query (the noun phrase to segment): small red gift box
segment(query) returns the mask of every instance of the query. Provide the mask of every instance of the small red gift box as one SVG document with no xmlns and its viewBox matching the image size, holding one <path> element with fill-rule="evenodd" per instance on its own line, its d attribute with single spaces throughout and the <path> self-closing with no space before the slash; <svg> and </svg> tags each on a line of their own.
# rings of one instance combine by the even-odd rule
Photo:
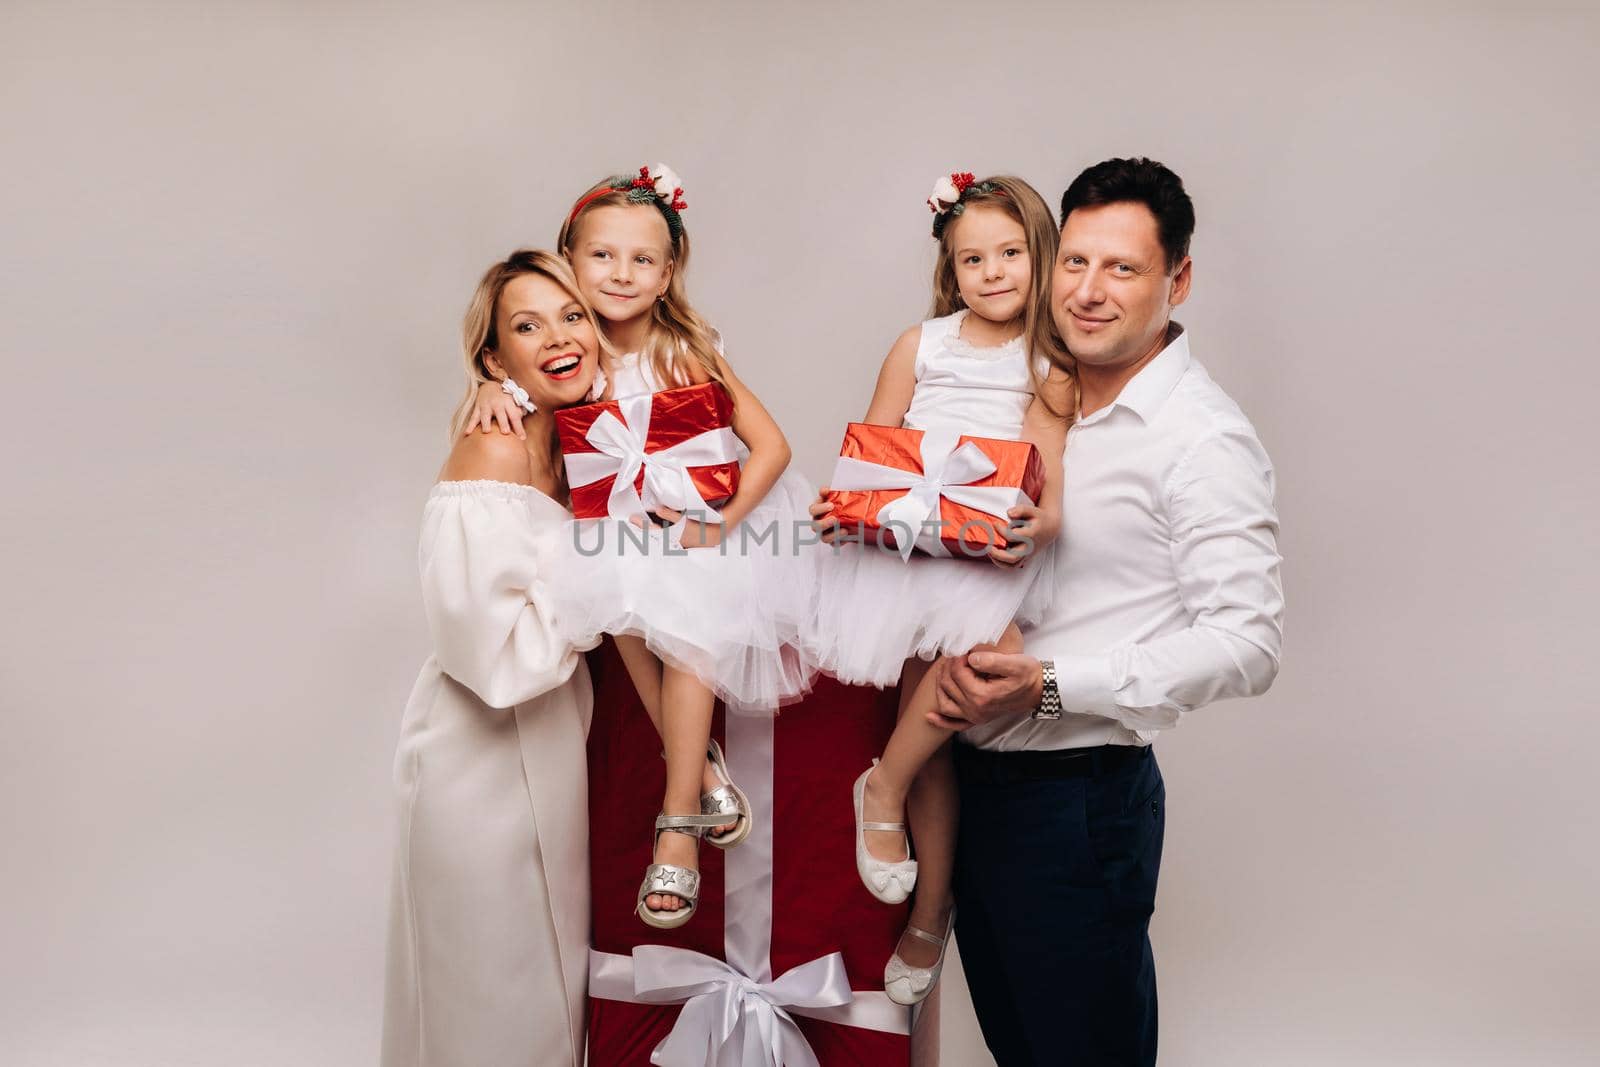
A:
<svg viewBox="0 0 1600 1067">
<path fill-rule="evenodd" d="M 779 1034 L 783 1063 L 807 1063 L 806 1050 L 823 1067 L 937 1067 L 938 990 L 914 1013 L 889 1001 L 882 987 L 883 969 L 906 920 L 907 909 L 873 900 L 855 872 L 851 785 L 883 747 L 894 723 L 898 694 L 820 678 L 813 692 L 778 717 L 725 715 L 719 704 L 712 730 L 726 751 L 730 774 L 751 798 L 755 821 L 749 839 L 726 853 L 702 842 L 698 862 L 702 877 L 697 911 L 687 924 L 671 931 L 648 928 L 634 913 L 637 889 L 651 857 L 652 823 L 660 808 L 665 772 L 660 743 L 612 643 L 608 641 L 588 655 L 595 697 L 588 749 L 592 921 L 588 1061 L 608 1067 L 649 1067 L 653 1049 L 663 1048 L 663 1062 L 778 1067 L 773 1057 L 751 1052 L 747 1041 L 761 1034 Z"/>
<path fill-rule="evenodd" d="M 847 429 L 827 494 L 843 531 L 897 549 L 906 557 L 915 546 L 930 554 L 982 558 L 991 545 L 1004 544 L 1009 508 L 1039 501 L 1046 480 L 1043 460 L 1032 443 L 851 422 Z"/>
<path fill-rule="evenodd" d="M 556 421 L 576 518 L 627 518 L 664 508 L 716 517 L 714 507 L 734 495 L 739 481 L 738 443 L 731 427 L 733 404 L 725 389 L 715 382 L 558 410 Z"/>
</svg>

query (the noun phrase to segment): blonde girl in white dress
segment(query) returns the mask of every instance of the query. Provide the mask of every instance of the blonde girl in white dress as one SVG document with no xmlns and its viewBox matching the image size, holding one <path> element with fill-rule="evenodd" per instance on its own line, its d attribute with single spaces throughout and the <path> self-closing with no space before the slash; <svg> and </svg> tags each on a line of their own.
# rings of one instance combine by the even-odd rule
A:
<svg viewBox="0 0 1600 1067">
<path fill-rule="evenodd" d="M 557 237 L 616 357 L 607 363 L 608 384 L 595 398 L 616 399 L 714 381 L 734 402 L 732 429 L 742 446 L 740 486 L 711 522 L 660 507 L 646 517 L 578 520 L 562 540 L 562 562 L 551 592 L 564 633 L 581 644 L 612 633 L 651 720 L 662 737 L 668 772 L 654 855 L 639 892 L 637 910 L 643 922 L 665 929 L 689 920 L 698 897 L 697 839 L 703 836 L 717 847 L 732 848 L 746 840 L 756 814 L 728 775 L 720 750 L 710 738 L 713 701 L 721 697 L 731 713 L 770 714 L 805 695 L 816 673 L 799 652 L 800 630 L 812 617 L 818 552 L 808 525 L 813 488 L 788 466 L 791 451 L 781 430 L 753 392 L 733 373 L 717 334 L 688 301 L 684 280 L 689 254 L 681 182 L 664 164 L 599 182 L 578 199 Z"/>
<path fill-rule="evenodd" d="M 479 382 L 510 380 L 538 407 L 522 438 L 492 434 L 459 435 L 424 508 L 419 557 L 424 605 L 433 646 L 406 707 L 395 764 L 399 821 L 388 948 L 382 1060 L 384 1067 L 446 1067 L 526 1064 L 577 1067 L 583 1063 L 589 928 L 585 745 L 593 695 L 580 650 L 556 630 L 546 592 L 567 512 L 552 412 L 585 399 L 601 361 L 601 339 L 568 264 L 553 253 L 522 250 L 488 270 L 479 285 L 465 321 L 465 354 L 471 390 L 456 423 L 462 423 Z"/>
<path fill-rule="evenodd" d="M 1032 442 L 1045 460 L 1046 482 L 1040 505 L 1014 508 L 1008 546 L 990 548 L 988 560 L 898 554 L 874 544 L 841 544 L 823 557 L 819 604 L 806 645 L 823 670 L 850 684 L 901 685 L 900 717 L 883 756 L 855 782 L 857 867 L 870 892 L 888 903 L 903 901 L 917 887 L 908 926 L 885 970 L 886 990 L 899 1003 L 920 1002 L 937 980 L 951 918 L 957 794 L 949 747 L 951 731 L 934 724 L 936 676 L 929 661 L 982 648 L 1022 651 L 1018 620 L 1031 621 L 1049 605 L 1051 542 L 1058 528 L 1066 413 L 1075 410 L 1070 360 L 1053 331 L 1048 300 L 1058 232 L 1049 209 L 1036 191 L 1017 177 L 941 177 L 930 200 L 939 250 L 935 272 L 935 317 L 902 333 L 885 359 L 865 423 Z M 831 505 L 820 499 L 811 509 L 829 542 L 837 540 Z"/>
</svg>

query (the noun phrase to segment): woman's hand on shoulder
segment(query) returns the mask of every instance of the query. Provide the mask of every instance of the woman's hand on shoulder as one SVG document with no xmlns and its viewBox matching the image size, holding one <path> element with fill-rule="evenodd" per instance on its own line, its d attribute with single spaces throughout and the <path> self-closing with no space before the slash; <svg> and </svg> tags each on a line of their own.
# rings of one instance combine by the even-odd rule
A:
<svg viewBox="0 0 1600 1067">
<path fill-rule="evenodd" d="M 469 433 L 456 442 L 440 474 L 439 481 L 489 480 L 526 485 L 533 484 L 532 463 L 523 439 L 506 433 Z"/>
</svg>

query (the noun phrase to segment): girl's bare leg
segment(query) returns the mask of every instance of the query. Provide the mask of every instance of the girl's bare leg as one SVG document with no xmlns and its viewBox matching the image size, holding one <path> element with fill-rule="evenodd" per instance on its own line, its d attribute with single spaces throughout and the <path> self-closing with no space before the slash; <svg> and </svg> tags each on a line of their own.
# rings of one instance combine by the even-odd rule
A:
<svg viewBox="0 0 1600 1067">
<path fill-rule="evenodd" d="M 908 820 L 916 846 L 918 876 L 907 924 L 941 937 L 944 933 L 953 903 L 953 874 L 959 813 L 959 795 L 950 743 L 945 743 L 931 756 L 914 782 L 907 803 Z M 914 967 L 930 967 L 938 960 L 938 947 L 917 938 L 902 935 L 897 950 L 903 961 Z"/>
<path fill-rule="evenodd" d="M 613 637 L 633 684 L 658 735 L 665 741 L 662 716 L 662 695 L 664 667 L 661 660 L 649 650 L 642 638 L 632 635 L 621 635 Z M 702 754 L 701 792 L 709 792 L 721 783 L 708 759 Z M 712 832 L 720 835 L 731 831 L 735 824 L 729 824 L 713 828 Z"/>
<path fill-rule="evenodd" d="M 949 732 L 923 722 L 923 730 L 908 722 L 908 713 L 914 701 L 914 696 L 925 680 L 932 677 L 932 663 L 914 658 L 906 661 L 901 676 L 897 723 L 880 762 L 868 778 L 863 798 L 864 822 L 904 822 L 906 798 L 913 782 L 927 758 L 949 736 Z M 906 860 L 906 839 L 898 832 L 866 831 L 863 838 L 871 856 L 887 861 Z"/>
<path fill-rule="evenodd" d="M 662 729 L 661 694 L 663 670 L 662 662 L 648 648 L 642 638 L 632 635 L 620 635 L 613 638 L 630 677 L 650 719 L 659 736 L 664 736 Z"/>
<path fill-rule="evenodd" d="M 661 692 L 662 731 L 667 767 L 666 787 L 662 810 L 669 815 L 696 815 L 700 813 L 700 800 L 714 701 L 713 693 L 693 674 L 663 664 Z M 656 843 L 655 862 L 698 869 L 697 842 L 686 835 L 668 832 L 660 835 Z M 674 911 L 684 905 L 680 897 L 652 893 L 647 898 L 648 907 L 658 910 Z"/>
<path fill-rule="evenodd" d="M 902 796 L 916 848 L 918 875 L 908 925 L 942 937 L 953 905 L 953 875 L 959 815 L 959 796 L 949 742 L 953 732 L 930 724 L 926 715 L 936 707 L 935 673 L 927 670 L 907 700 L 903 690 L 900 716 L 880 766 L 868 780 L 868 797 L 881 777 L 885 778 L 884 800 L 892 804 L 902 775 L 910 768 L 912 777 Z M 904 961 L 914 967 L 931 967 L 939 958 L 939 947 L 903 934 L 896 950 Z M 972 651 L 996 649 L 1005 652 L 1020 652 L 1024 649 L 1020 631 L 1012 623 L 995 645 L 980 646 Z M 892 812 L 882 821 L 899 821 L 898 808 L 878 808 L 871 800 L 863 800 L 867 819 L 876 821 L 884 810 Z M 881 859 L 902 858 L 903 854 L 881 855 Z M 887 776 L 883 774 L 893 759 L 894 765 Z M 892 838 L 891 834 L 871 835 Z"/>
</svg>

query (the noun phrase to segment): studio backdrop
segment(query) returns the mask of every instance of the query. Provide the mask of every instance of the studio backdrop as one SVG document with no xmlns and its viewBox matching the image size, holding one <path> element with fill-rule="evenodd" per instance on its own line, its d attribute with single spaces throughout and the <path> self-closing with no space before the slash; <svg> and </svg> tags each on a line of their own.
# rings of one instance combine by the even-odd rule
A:
<svg viewBox="0 0 1600 1067">
<path fill-rule="evenodd" d="M 784 425 L 804 473 L 821 482 L 847 420 L 861 416 L 888 344 L 928 312 L 933 249 L 923 197 L 940 172 L 1018 173 L 1054 200 L 1081 167 L 1114 155 L 1150 155 L 1182 174 L 1198 208 L 1193 295 L 1181 311 L 1196 356 L 1251 417 L 1277 468 L 1288 613 L 1282 675 L 1264 698 L 1202 709 L 1158 742 L 1171 805 L 1155 928 L 1164 1062 L 1181 1065 L 1582 1064 L 1600 1057 L 1596 717 L 1595 274 L 1599 17 L 1584 4 L 678 4 L 9 3 L 0 12 L 0 325 L 4 370 L 0 770 L 0 1060 L 14 1067 L 352 1065 L 376 1060 L 392 821 L 390 764 L 402 706 L 426 647 L 414 560 L 420 507 L 447 448 L 446 421 L 461 392 L 458 323 L 478 274 L 517 245 L 549 246 L 572 198 L 601 176 L 665 160 L 686 180 L 690 294 L 725 335 L 730 360 Z M 945 977 L 945 1062 L 987 1064 L 957 966 Z"/>
</svg>

